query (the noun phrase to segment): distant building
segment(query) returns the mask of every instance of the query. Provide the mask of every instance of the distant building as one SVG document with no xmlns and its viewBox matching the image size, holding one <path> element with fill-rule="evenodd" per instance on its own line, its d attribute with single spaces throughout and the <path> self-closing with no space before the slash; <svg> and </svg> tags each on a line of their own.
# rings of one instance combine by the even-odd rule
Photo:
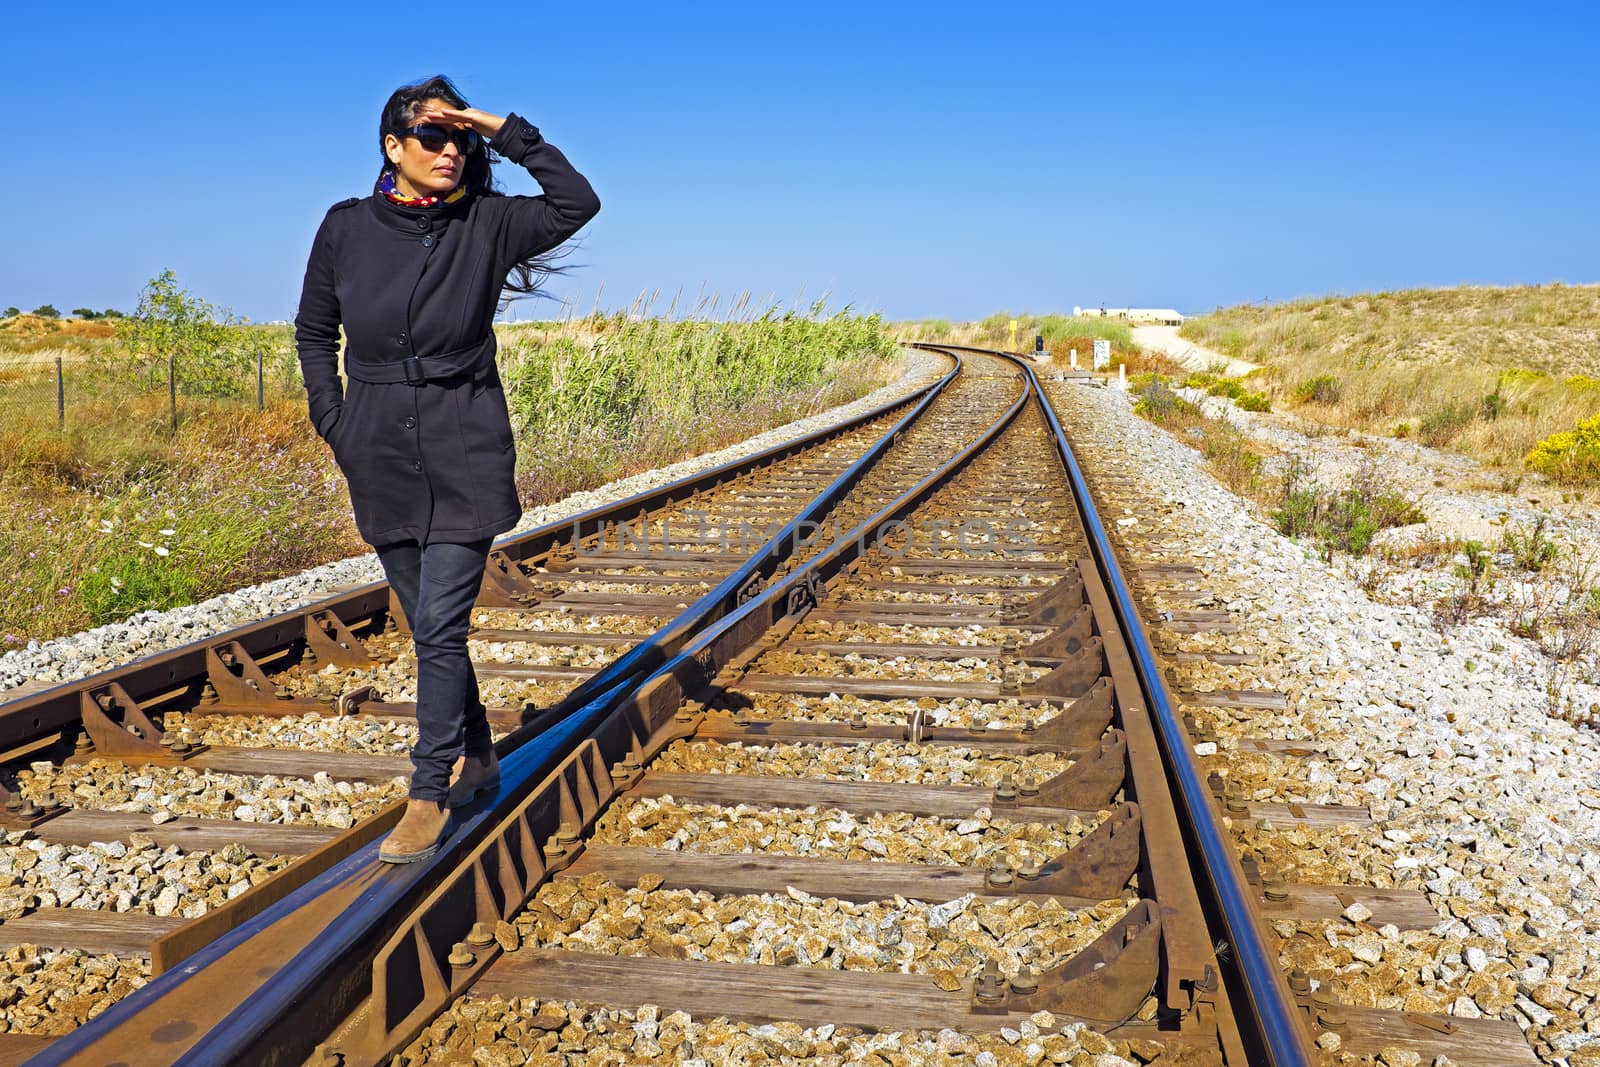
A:
<svg viewBox="0 0 1600 1067">
<path fill-rule="evenodd" d="M 1173 309 L 1161 308 L 1085 308 L 1073 307 L 1073 316 L 1113 318 L 1136 323 L 1149 324 L 1182 325 L 1185 316 Z"/>
</svg>

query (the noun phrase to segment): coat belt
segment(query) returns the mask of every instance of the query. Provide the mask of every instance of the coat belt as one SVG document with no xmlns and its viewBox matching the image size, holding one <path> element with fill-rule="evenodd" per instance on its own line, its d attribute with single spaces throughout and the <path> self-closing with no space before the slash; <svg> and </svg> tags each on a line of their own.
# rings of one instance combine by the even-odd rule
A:
<svg viewBox="0 0 1600 1067">
<path fill-rule="evenodd" d="M 345 368 L 347 376 L 353 379 L 373 384 L 389 384 L 404 383 L 419 386 L 427 382 L 475 375 L 487 365 L 492 365 L 497 346 L 495 337 L 492 333 L 484 339 L 441 354 L 375 362 L 365 361 L 353 355 L 346 355 Z"/>
</svg>

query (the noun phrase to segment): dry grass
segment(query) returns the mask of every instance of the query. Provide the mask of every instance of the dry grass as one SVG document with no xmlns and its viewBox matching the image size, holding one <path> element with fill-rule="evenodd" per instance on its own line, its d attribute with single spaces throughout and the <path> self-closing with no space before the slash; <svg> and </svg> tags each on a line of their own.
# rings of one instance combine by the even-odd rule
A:
<svg viewBox="0 0 1600 1067">
<path fill-rule="evenodd" d="M 100 331 L 64 331 L 36 325 L 0 335 L 0 576 L 0 649 L 120 619 L 140 610 L 175 606 L 361 551 L 343 478 L 309 425 L 288 327 L 238 327 L 269 352 L 265 411 L 256 411 L 254 367 L 233 398 L 179 396 L 180 427 L 173 433 L 165 381 L 146 383 Z M 623 317 L 512 327 L 501 330 L 507 386 L 518 412 L 522 497 L 529 507 L 717 447 L 865 393 L 896 376 L 901 365 L 876 318 L 841 317 L 820 321 L 773 317 L 730 323 L 633 322 Z M 53 351 L 68 353 L 66 422 L 57 427 Z"/>
<path fill-rule="evenodd" d="M 1454 448 L 1494 467 L 1520 470 L 1537 443 L 1600 412 L 1600 286 L 1558 286 L 1421 290 L 1300 301 L 1276 306 L 1245 305 L 1187 321 L 1182 335 L 1225 353 L 1263 364 L 1249 384 L 1269 394 L 1278 406 L 1297 405 L 1300 413 L 1318 422 L 1376 433 L 1417 437 L 1429 446 Z"/>
<path fill-rule="evenodd" d="M 100 320 L 51 319 L 25 314 L 0 320 L 0 359 L 7 363 L 53 362 L 58 355 L 66 362 L 74 362 L 106 352 L 115 334 L 115 327 L 111 322 Z"/>
</svg>

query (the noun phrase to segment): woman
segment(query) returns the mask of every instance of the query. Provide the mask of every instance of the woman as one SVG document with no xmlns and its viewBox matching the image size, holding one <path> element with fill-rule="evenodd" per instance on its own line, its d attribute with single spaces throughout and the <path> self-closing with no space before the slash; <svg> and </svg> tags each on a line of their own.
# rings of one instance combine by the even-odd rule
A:
<svg viewBox="0 0 1600 1067">
<path fill-rule="evenodd" d="M 448 79 L 437 77 L 396 90 L 383 109 L 379 130 L 382 170 L 372 196 L 333 205 L 315 236 L 294 329 L 313 425 L 331 447 L 349 485 L 357 525 L 364 539 L 374 546 L 411 628 L 416 652 L 418 739 L 406 813 L 379 850 L 385 862 L 412 862 L 433 854 L 448 831 L 449 810 L 498 785 L 499 771 L 465 640 L 492 537 L 511 528 L 522 514 L 514 483 L 514 442 L 496 364 L 492 321 L 503 290 L 531 293 L 551 267 L 543 256 L 596 215 L 600 203 L 586 179 L 523 118 L 471 109 Z M 545 192 L 539 197 L 504 196 L 492 187 L 494 152 L 525 166 Z M 344 329 L 347 387 L 341 388 L 337 365 L 340 326 Z"/>
</svg>

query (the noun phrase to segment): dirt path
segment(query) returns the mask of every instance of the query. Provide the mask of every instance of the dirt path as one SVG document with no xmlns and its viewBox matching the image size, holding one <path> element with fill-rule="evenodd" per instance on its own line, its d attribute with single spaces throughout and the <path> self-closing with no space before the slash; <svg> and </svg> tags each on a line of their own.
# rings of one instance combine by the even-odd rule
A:
<svg viewBox="0 0 1600 1067">
<path fill-rule="evenodd" d="M 1230 377 L 1240 377 L 1256 369 L 1257 364 L 1227 356 L 1210 349 L 1199 346 L 1179 336 L 1178 327 L 1163 325 L 1135 326 L 1132 331 L 1133 342 L 1142 347 L 1166 354 L 1191 370 L 1208 371 L 1219 365 L 1224 366 L 1223 374 Z"/>
</svg>

